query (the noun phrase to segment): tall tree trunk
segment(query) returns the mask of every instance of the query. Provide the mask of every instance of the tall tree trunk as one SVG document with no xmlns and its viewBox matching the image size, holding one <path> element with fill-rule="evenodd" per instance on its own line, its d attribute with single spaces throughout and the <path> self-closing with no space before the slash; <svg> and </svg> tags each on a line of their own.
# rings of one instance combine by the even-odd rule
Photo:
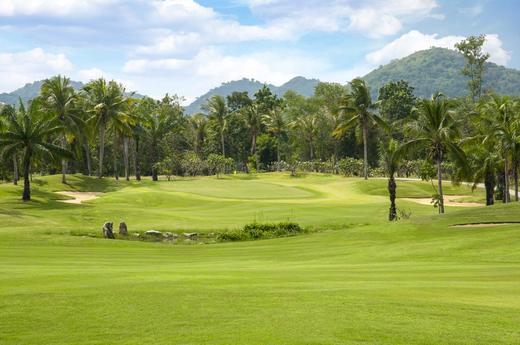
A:
<svg viewBox="0 0 520 345">
<path fill-rule="evenodd" d="M 437 166 L 438 186 L 438 202 L 439 214 L 443 214 L 444 212 L 444 201 L 442 185 L 442 153 L 439 153 L 437 159 Z"/>
<path fill-rule="evenodd" d="M 30 168 L 31 150 L 27 150 L 24 156 L 23 165 L 24 185 L 22 201 L 27 201 L 31 200 L 30 183 Z"/>
<path fill-rule="evenodd" d="M 123 145 L 124 163 L 124 167 L 125 177 L 126 181 L 129 181 L 129 138 L 125 136 L 123 139 Z"/>
<path fill-rule="evenodd" d="M 337 166 L 338 158 L 338 153 L 339 149 L 338 148 L 338 144 L 339 144 L 337 140 L 333 139 L 334 146 L 333 147 L 333 164 L 334 174 L 339 174 L 339 171 Z"/>
<path fill-rule="evenodd" d="M 486 172 L 486 173 L 484 182 L 486 191 L 486 205 L 489 206 L 494 204 L 494 196 L 495 182 L 495 178 L 494 173 L 490 171 Z"/>
<path fill-rule="evenodd" d="M 519 194 L 518 167 L 518 162 L 516 158 L 513 161 L 513 171 L 514 185 L 514 189 L 515 201 L 519 201 Z"/>
<path fill-rule="evenodd" d="M 135 173 L 136 179 L 137 181 L 141 181 L 141 169 L 140 165 L 139 148 L 139 138 L 136 138 L 135 141 Z"/>
<path fill-rule="evenodd" d="M 222 154 L 225 158 L 226 153 L 225 155 L 225 148 L 224 135 L 224 131 L 223 129 L 220 131 L 221 141 Z"/>
<path fill-rule="evenodd" d="M 390 199 L 389 220 L 390 221 L 396 220 L 397 216 L 395 200 L 396 198 L 396 184 L 394 176 L 394 174 L 391 174 L 389 179 L 388 180 L 388 190 Z"/>
<path fill-rule="evenodd" d="M 505 203 L 509 203 L 510 202 L 509 177 L 509 164 L 508 159 L 506 154 L 504 161 L 504 192 L 505 196 L 504 197 L 504 201 Z"/>
<path fill-rule="evenodd" d="M 62 160 L 62 177 L 61 182 L 64 184 L 66 184 L 66 176 L 68 168 L 67 160 L 64 157 Z M 62 142 L 62 148 L 65 149 L 67 148 L 67 140 L 66 135 L 67 134 L 63 133 Z"/>
<path fill-rule="evenodd" d="M 84 146 L 85 155 L 86 159 L 87 168 L 88 176 L 92 176 L 92 168 L 91 163 L 90 150 L 88 142 L 85 142 L 83 146 Z"/>
<path fill-rule="evenodd" d="M 117 153 L 119 144 L 119 139 L 117 134 L 114 135 L 113 150 L 113 160 L 114 176 L 116 180 L 119 180 L 118 159 Z"/>
<path fill-rule="evenodd" d="M 14 185 L 18 185 L 19 176 L 18 163 L 17 155 L 15 153 L 13 156 L 13 183 Z"/>
<path fill-rule="evenodd" d="M 281 159 L 280 150 L 280 140 L 281 142 L 280 138 L 277 138 L 277 152 L 276 150 L 277 158 L 277 171 L 280 171 L 280 163 Z"/>
<path fill-rule="evenodd" d="M 105 125 L 103 121 L 101 121 L 99 128 L 99 141 L 100 139 L 99 145 L 100 143 L 99 152 L 99 164 L 97 177 L 102 179 L 103 175 L 103 161 L 104 155 L 105 135 Z"/>
<path fill-rule="evenodd" d="M 155 165 L 157 162 L 157 144 L 154 142 L 152 142 L 152 180 L 154 181 L 158 181 L 158 176 L 157 169 Z"/>
<path fill-rule="evenodd" d="M 253 133 L 252 138 L 251 154 L 255 156 L 255 168 L 258 172 L 258 166 L 259 166 L 257 153 L 256 142 L 256 133 Z"/>
<path fill-rule="evenodd" d="M 368 126 L 365 124 L 363 124 L 363 139 L 364 159 L 364 163 L 363 161 L 364 167 L 363 165 L 364 171 L 364 179 L 367 180 L 368 178 L 368 142 L 367 144 L 368 138 Z"/>
</svg>

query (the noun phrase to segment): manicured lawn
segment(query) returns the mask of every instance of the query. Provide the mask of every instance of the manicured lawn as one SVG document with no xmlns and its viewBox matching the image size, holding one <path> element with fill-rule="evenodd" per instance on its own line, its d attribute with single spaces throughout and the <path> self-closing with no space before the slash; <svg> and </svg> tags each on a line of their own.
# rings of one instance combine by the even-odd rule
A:
<svg viewBox="0 0 520 345">
<path fill-rule="evenodd" d="M 66 188 L 59 183 L 59 176 L 35 178 L 35 202 L 23 204 L 19 199 L 21 188 L 0 184 L 0 344 L 385 344 L 519 344 L 520 337 L 520 224 L 483 228 L 454 228 L 449 225 L 487 221 L 520 221 L 520 208 L 515 204 L 478 208 L 447 207 L 447 215 L 438 216 L 434 207 L 398 200 L 398 206 L 411 212 L 411 218 L 392 224 L 387 223 L 388 200 L 384 192 L 386 180 L 364 180 L 320 175 L 292 178 L 284 174 L 268 174 L 250 177 L 233 176 L 136 183 L 71 176 Z M 128 241 L 114 241 L 70 235 L 71 231 L 82 233 L 100 232 L 104 220 L 126 220 L 130 230 L 209 231 L 235 228 L 256 220 L 261 222 L 291 220 L 320 231 L 301 236 L 249 242 L 202 245 L 177 245 Z M 81 205 L 60 203 L 54 191 L 71 190 L 106 192 L 100 198 Z M 433 194 L 430 183 L 398 180 L 398 197 L 428 197 Z M 472 195 L 468 187 L 454 187 L 447 184 L 447 194 L 482 197 L 481 190 Z"/>
</svg>

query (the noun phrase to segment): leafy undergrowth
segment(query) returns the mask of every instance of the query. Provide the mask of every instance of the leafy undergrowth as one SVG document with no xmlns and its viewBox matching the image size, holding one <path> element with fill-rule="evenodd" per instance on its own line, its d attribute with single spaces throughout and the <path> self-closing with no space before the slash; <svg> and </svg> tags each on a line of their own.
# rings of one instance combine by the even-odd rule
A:
<svg viewBox="0 0 520 345">
<path fill-rule="evenodd" d="M 231 230 L 223 230 L 215 232 L 181 232 L 183 231 L 169 232 L 156 231 L 154 230 L 133 232 L 127 235 L 122 235 L 114 232 L 115 239 L 120 240 L 127 240 L 151 242 L 163 242 L 175 244 L 187 244 L 227 242 L 245 241 L 286 237 L 316 231 L 315 229 L 301 227 L 299 224 L 292 222 L 268 223 L 259 223 L 255 222 L 245 225 L 243 228 Z M 103 238 L 101 231 L 96 233 L 92 232 L 87 233 L 80 231 L 71 231 L 70 234 L 74 236 L 79 236 L 97 238 Z"/>
</svg>

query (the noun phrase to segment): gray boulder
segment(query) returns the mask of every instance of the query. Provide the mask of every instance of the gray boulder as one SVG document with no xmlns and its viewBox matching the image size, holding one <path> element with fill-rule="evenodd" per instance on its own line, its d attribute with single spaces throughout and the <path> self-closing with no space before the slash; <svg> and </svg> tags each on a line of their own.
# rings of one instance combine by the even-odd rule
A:
<svg viewBox="0 0 520 345">
<path fill-rule="evenodd" d="M 128 234 L 128 230 L 127 226 L 125 222 L 120 222 L 119 227 L 119 234 L 123 236 L 127 236 Z"/>
<path fill-rule="evenodd" d="M 150 230 L 146 231 L 146 233 L 147 235 L 158 236 L 162 235 L 162 232 L 161 231 L 153 230 Z"/>
<path fill-rule="evenodd" d="M 102 229 L 103 235 L 104 238 L 113 239 L 115 238 L 113 231 L 113 222 L 105 222 Z"/>
</svg>

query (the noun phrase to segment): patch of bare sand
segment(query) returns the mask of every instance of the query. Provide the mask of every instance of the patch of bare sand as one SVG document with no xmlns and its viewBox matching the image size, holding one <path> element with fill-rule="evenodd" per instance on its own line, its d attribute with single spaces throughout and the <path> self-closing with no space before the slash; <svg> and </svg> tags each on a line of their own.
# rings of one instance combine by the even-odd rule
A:
<svg viewBox="0 0 520 345">
<path fill-rule="evenodd" d="M 471 224 L 463 224 L 453 225 L 450 227 L 465 228 L 480 228 L 489 227 L 504 226 L 509 225 L 518 224 L 520 223 L 473 223 Z"/>
<path fill-rule="evenodd" d="M 484 206 L 484 204 L 475 202 L 459 202 L 455 200 L 467 197 L 467 195 L 448 195 L 444 197 L 444 205 L 446 206 L 465 207 L 479 207 Z M 425 205 L 432 205 L 432 198 L 402 198 L 401 200 L 411 201 L 414 202 Z"/>
<path fill-rule="evenodd" d="M 58 200 L 61 202 L 73 204 L 80 204 L 84 201 L 87 201 L 95 199 L 99 197 L 102 193 L 96 192 L 87 192 L 67 191 L 61 191 L 59 192 L 55 192 L 58 194 L 68 196 L 73 198 L 74 199 Z"/>
</svg>

